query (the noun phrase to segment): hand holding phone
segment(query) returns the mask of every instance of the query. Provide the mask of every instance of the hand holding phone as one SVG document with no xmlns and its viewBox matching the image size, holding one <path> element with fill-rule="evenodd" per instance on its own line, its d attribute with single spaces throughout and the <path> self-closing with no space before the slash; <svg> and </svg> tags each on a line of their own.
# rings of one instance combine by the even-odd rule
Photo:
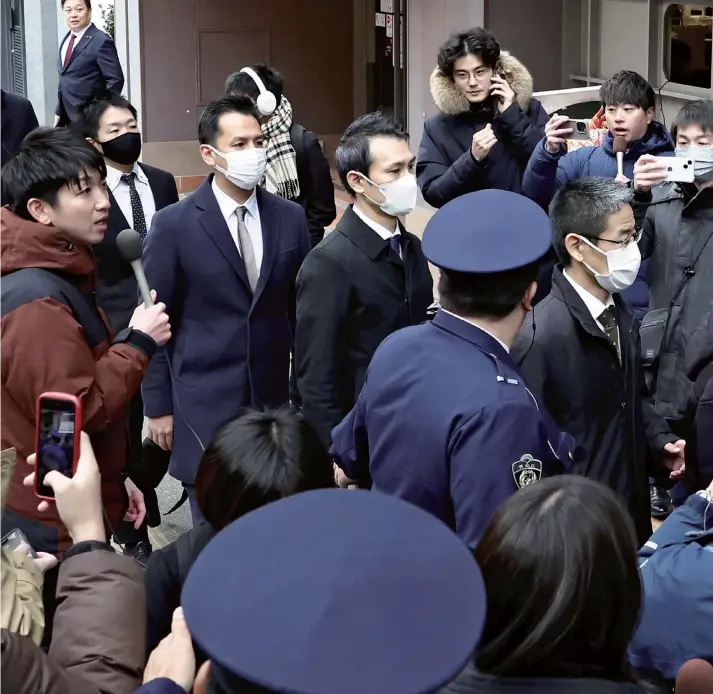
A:
<svg viewBox="0 0 713 694">
<path fill-rule="evenodd" d="M 45 477 L 52 470 L 70 478 L 74 475 L 79 458 L 79 440 L 74 434 L 81 431 L 81 403 L 75 396 L 64 393 L 47 392 L 40 395 L 37 402 L 36 431 L 36 460 L 35 493 L 41 499 L 54 499 L 54 490 L 45 483 Z"/>
<path fill-rule="evenodd" d="M 695 180 L 695 163 L 693 159 L 688 157 L 680 157 L 657 157 L 660 163 L 666 167 L 667 174 L 666 179 L 669 182 L 693 183 Z"/>
<path fill-rule="evenodd" d="M 101 494 L 101 478 L 89 437 L 82 431 L 79 437 L 81 452 L 74 476 L 70 478 L 57 471 L 47 471 L 43 483 L 52 490 L 54 498 L 49 500 L 45 499 L 38 506 L 38 511 L 47 511 L 51 501 L 55 501 L 58 514 L 66 527 L 74 543 L 91 540 L 106 542 L 106 531 L 104 527 Z M 36 487 L 36 471 L 25 477 L 24 486 Z M 36 468 L 36 455 L 31 455 L 26 462 Z"/>
<path fill-rule="evenodd" d="M 571 136 L 567 139 L 578 141 L 586 141 L 590 139 L 590 125 L 588 121 L 580 119 L 569 119 L 561 128 L 571 130 Z"/>
</svg>

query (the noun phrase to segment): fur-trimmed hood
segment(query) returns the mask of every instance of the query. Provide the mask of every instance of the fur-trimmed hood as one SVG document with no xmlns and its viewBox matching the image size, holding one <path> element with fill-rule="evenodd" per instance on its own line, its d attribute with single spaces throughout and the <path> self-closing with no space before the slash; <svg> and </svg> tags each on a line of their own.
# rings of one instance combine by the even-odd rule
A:
<svg viewBox="0 0 713 694">
<path fill-rule="evenodd" d="M 494 72 L 503 76 L 510 85 L 515 93 L 515 101 L 524 113 L 528 111 L 533 93 L 533 78 L 525 66 L 516 58 L 505 51 L 502 51 Z M 432 73 L 430 79 L 430 91 L 436 105 L 441 112 L 447 115 L 456 115 L 470 111 L 470 103 L 459 91 L 451 78 L 447 76 L 437 67 Z"/>
</svg>

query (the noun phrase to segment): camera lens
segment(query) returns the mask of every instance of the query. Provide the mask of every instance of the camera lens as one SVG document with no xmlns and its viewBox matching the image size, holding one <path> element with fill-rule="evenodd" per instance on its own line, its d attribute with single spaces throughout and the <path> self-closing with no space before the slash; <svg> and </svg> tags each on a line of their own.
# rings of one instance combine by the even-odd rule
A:
<svg viewBox="0 0 713 694">
<path fill-rule="evenodd" d="M 585 123 L 579 122 L 577 124 L 577 131 L 580 133 L 585 133 L 586 131 L 586 125 L 584 124 Z"/>
</svg>

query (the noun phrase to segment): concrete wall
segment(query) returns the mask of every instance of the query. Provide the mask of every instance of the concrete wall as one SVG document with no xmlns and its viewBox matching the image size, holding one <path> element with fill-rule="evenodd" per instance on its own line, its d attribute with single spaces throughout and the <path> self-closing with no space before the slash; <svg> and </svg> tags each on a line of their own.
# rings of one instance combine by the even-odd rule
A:
<svg viewBox="0 0 713 694">
<path fill-rule="evenodd" d="M 292 102 L 296 120 L 321 136 L 329 147 L 353 118 L 353 0 L 263 0 L 259 3 L 229 2 L 222 0 L 154 0 L 141 3 L 144 139 L 144 161 L 155 162 L 177 173 L 190 174 L 203 172 L 195 143 L 198 120 L 204 104 L 221 94 L 224 82 L 229 73 L 249 63 L 264 61 L 281 71 L 285 79 L 285 94 Z"/>
</svg>

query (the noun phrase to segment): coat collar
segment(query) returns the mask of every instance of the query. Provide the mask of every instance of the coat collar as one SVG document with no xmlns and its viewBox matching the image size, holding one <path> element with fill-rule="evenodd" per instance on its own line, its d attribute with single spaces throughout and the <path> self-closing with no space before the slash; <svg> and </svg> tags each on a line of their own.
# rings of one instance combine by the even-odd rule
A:
<svg viewBox="0 0 713 694">
<path fill-rule="evenodd" d="M 75 60 L 77 55 L 82 52 L 99 30 L 97 28 L 92 22 L 86 28 L 80 39 L 76 43 L 71 54 L 69 62 L 65 68 L 62 64 L 62 52 L 60 47 L 59 63 L 61 72 L 66 71 L 72 64 Z M 68 39 L 72 33 L 71 31 L 66 34 L 62 44 L 62 48 Z"/>
<path fill-rule="evenodd" d="M 192 195 L 191 199 L 199 211 L 198 221 L 215 244 L 249 291 L 250 287 L 244 264 L 228 228 L 212 189 L 213 174 L 211 174 Z M 275 261 L 279 244 L 279 219 L 271 200 L 271 194 L 258 187 L 256 191 L 258 205 L 260 212 L 260 221 L 263 239 L 263 257 L 258 282 L 253 297 L 253 307 L 257 302 L 263 291 Z"/>
<path fill-rule="evenodd" d="M 533 79 L 530 72 L 518 59 L 511 55 L 507 51 L 503 51 L 496 65 L 495 71 L 505 77 L 515 93 L 515 102 L 524 113 L 528 111 L 533 95 Z M 431 75 L 429 84 L 432 97 L 439 111 L 446 115 L 457 115 L 466 113 L 470 111 L 470 104 L 455 86 L 453 79 L 442 72 L 440 68 L 436 68 Z"/>
<path fill-rule="evenodd" d="M 371 228 L 360 219 L 353 209 L 353 205 L 348 205 L 334 231 L 340 233 L 348 238 L 368 256 L 372 261 L 389 249 L 389 241 L 382 238 Z M 410 243 L 410 236 L 399 221 L 399 230 L 405 244 Z"/>
<path fill-rule="evenodd" d="M 566 305 L 571 315 L 587 333 L 608 343 L 606 336 L 598 326 L 586 305 L 574 288 L 563 274 L 563 267 L 559 264 L 554 267 L 552 278 L 552 293 Z M 635 320 L 635 315 L 627 303 L 617 292 L 613 297 L 617 311 L 622 355 L 624 355 L 629 333 L 633 327 Z"/>
</svg>

